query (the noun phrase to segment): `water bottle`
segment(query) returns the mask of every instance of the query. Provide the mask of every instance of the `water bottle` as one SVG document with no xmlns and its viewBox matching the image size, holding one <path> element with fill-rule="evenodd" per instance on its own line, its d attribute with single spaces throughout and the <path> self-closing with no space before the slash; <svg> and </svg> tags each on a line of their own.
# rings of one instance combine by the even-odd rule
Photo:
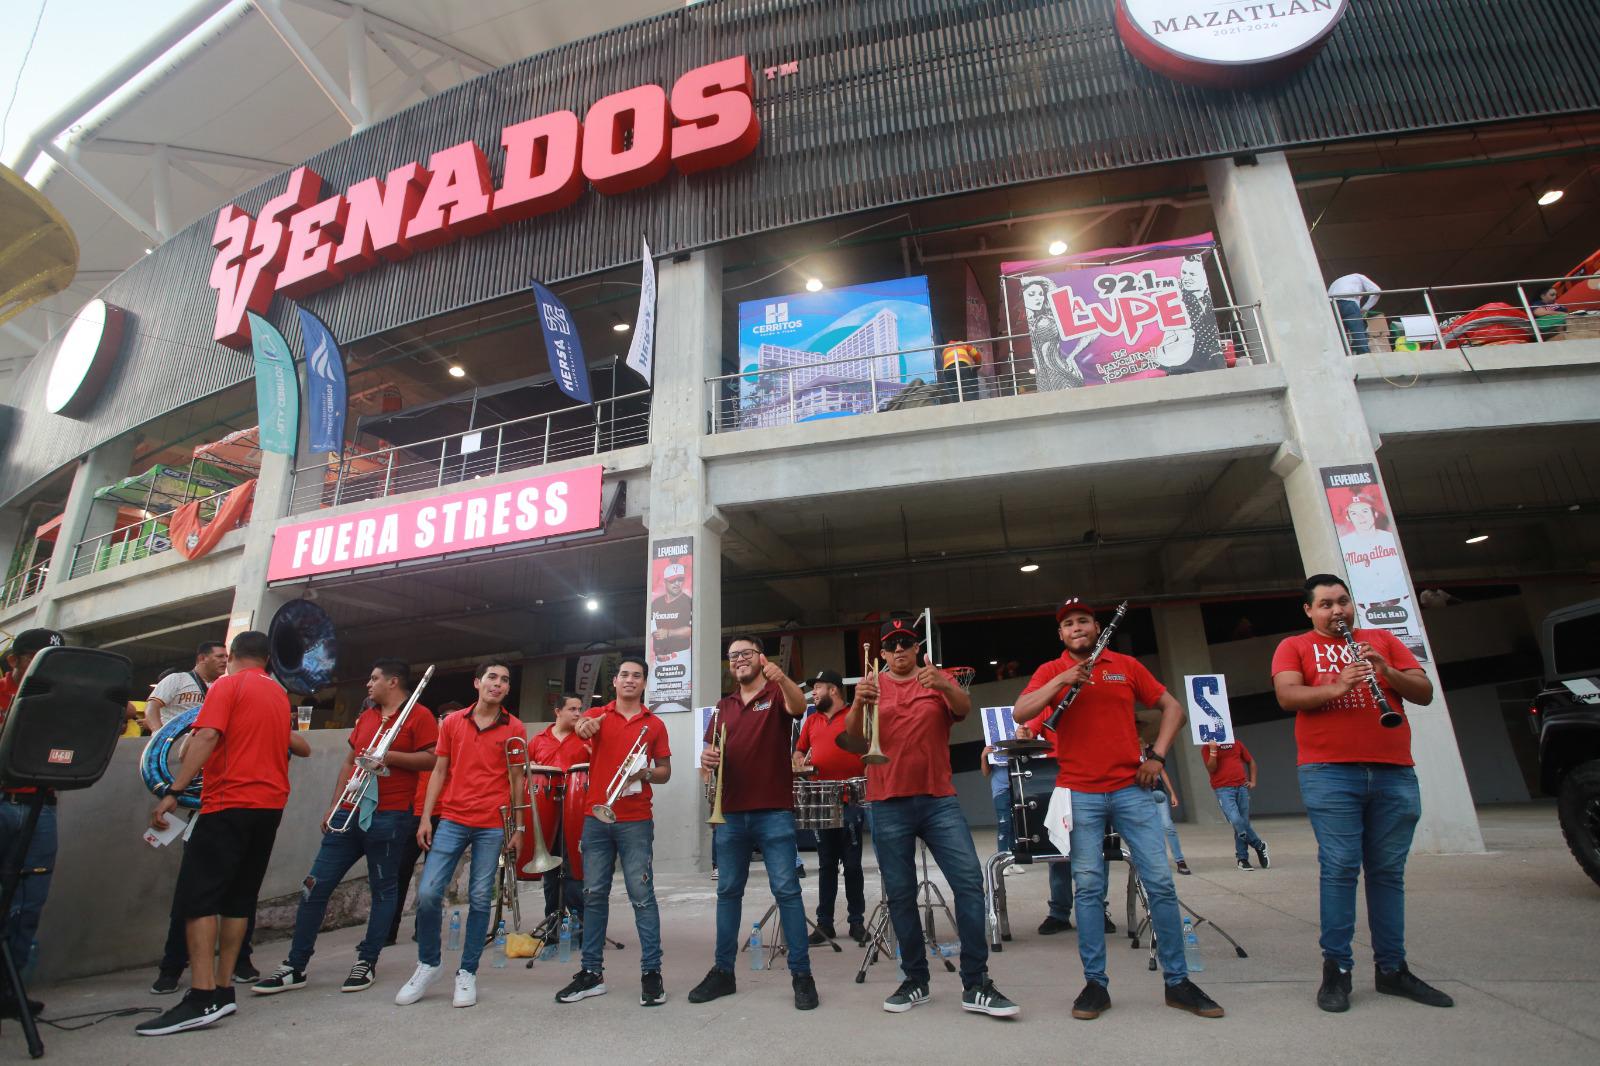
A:
<svg viewBox="0 0 1600 1066">
<path fill-rule="evenodd" d="M 559 931 L 559 961 L 564 964 L 570 962 L 572 954 L 572 921 L 570 916 L 563 919 Z"/>
<path fill-rule="evenodd" d="M 1190 917 L 1186 916 L 1183 919 L 1183 941 L 1185 961 L 1188 972 L 1193 973 L 1203 972 L 1205 968 L 1197 935 Z"/>
<path fill-rule="evenodd" d="M 457 951 L 461 949 L 462 939 L 461 915 L 459 907 L 452 910 L 450 921 L 447 948 L 451 951 Z"/>
<path fill-rule="evenodd" d="M 492 958 L 492 968 L 505 968 L 507 964 L 507 940 L 505 924 L 503 918 L 497 925 L 494 940 L 494 946 Z"/>
<path fill-rule="evenodd" d="M 748 943 L 748 951 L 750 958 L 750 968 L 754 971 L 759 971 L 765 968 L 765 954 L 762 941 L 759 923 L 755 923 L 752 928 Z"/>
</svg>

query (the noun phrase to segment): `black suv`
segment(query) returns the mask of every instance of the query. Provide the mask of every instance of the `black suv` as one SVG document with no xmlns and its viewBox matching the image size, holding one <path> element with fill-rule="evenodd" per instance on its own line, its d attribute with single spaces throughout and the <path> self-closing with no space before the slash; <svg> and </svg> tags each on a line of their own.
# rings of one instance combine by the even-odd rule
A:
<svg viewBox="0 0 1600 1066">
<path fill-rule="evenodd" d="M 1588 876 L 1600 884 L 1600 600 L 1593 600 L 1551 612 L 1543 623 L 1544 686 L 1531 706 L 1531 724 L 1539 739 L 1541 789 L 1557 797 L 1559 822 L 1572 853 Z"/>
</svg>

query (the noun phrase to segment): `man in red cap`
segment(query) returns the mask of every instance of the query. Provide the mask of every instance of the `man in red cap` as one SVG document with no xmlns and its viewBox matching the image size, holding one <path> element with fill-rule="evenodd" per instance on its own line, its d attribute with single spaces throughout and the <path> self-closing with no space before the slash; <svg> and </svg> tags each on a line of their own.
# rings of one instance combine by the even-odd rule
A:
<svg viewBox="0 0 1600 1066">
<path fill-rule="evenodd" d="M 1209 1018 L 1222 1017 L 1223 1009 L 1190 981 L 1184 955 L 1181 917 L 1167 856 L 1164 832 L 1149 791 L 1159 782 L 1165 758 L 1185 719 L 1181 706 L 1136 658 L 1106 649 L 1093 662 L 1090 658 L 1102 631 L 1090 606 L 1071 596 L 1055 612 L 1064 654 L 1038 668 L 1014 706 L 1013 718 L 1038 732 L 1073 685 L 1081 685 L 1077 695 L 1056 721 L 1057 788 L 1070 789 L 1072 820 L 1070 840 L 1080 954 L 1087 983 L 1071 1008 L 1074 1018 L 1094 1019 L 1110 1007 L 1102 910 L 1106 884 L 1105 835 L 1113 825 L 1127 846 L 1145 888 L 1166 984 L 1165 1001 L 1169 1006 Z M 1143 757 L 1134 711 L 1136 702 L 1161 711 L 1160 729 L 1148 760 Z"/>
</svg>

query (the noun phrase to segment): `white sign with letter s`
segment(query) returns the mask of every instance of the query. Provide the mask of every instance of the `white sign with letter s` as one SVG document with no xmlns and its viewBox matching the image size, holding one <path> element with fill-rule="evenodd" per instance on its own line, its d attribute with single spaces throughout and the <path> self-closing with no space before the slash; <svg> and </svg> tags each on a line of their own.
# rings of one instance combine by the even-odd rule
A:
<svg viewBox="0 0 1600 1066">
<path fill-rule="evenodd" d="M 1185 675 L 1185 686 L 1192 740 L 1197 746 L 1215 742 L 1222 745 L 1235 741 L 1224 674 L 1208 675 Z"/>
</svg>

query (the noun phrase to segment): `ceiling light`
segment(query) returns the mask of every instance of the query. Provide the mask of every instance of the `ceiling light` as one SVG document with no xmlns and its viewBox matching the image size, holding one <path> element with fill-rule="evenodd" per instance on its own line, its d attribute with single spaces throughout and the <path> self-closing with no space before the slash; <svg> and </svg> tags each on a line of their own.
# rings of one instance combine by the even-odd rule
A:
<svg viewBox="0 0 1600 1066">
<path fill-rule="evenodd" d="M 989 665 L 994 666 L 998 666 L 998 660 L 989 660 Z"/>
<path fill-rule="evenodd" d="M 1538 198 L 1537 202 L 1539 206 L 1549 206 L 1559 201 L 1564 195 L 1564 190 L 1558 189 L 1549 189 L 1541 194 Z"/>
<path fill-rule="evenodd" d="M 451 365 L 448 371 L 449 375 L 454 378 L 463 378 L 467 375 L 465 369 L 459 365 Z"/>
<path fill-rule="evenodd" d="M 144 250 L 144 254 L 147 255 L 152 254 L 153 250 L 152 248 L 146 247 Z"/>
<path fill-rule="evenodd" d="M 1029 557 L 1026 557 L 1024 561 L 1019 568 L 1020 572 L 1025 573 L 1033 573 L 1039 570 L 1040 566 Z"/>
<path fill-rule="evenodd" d="M 1479 531 L 1474 527 L 1469 530 L 1469 536 L 1465 539 L 1465 543 L 1470 545 L 1481 543 L 1489 539 L 1489 535 Z"/>
<path fill-rule="evenodd" d="M 600 602 L 595 597 L 590 597 L 585 600 L 585 609 L 592 612 L 598 611 L 600 607 Z"/>
<path fill-rule="evenodd" d="M 1581 510 L 1581 503 L 1573 503 L 1568 506 L 1567 510 L 1570 512 L 1577 512 Z"/>
<path fill-rule="evenodd" d="M 614 321 L 611 328 L 618 333 L 625 333 L 629 331 L 631 327 L 628 323 L 619 317 L 614 316 Z"/>
<path fill-rule="evenodd" d="M 805 284 L 805 289 L 809 292 L 819 292 L 824 288 L 824 284 L 821 279 L 813 277 L 807 280 Z"/>
<path fill-rule="evenodd" d="M 1050 242 L 1048 246 L 1048 254 L 1052 256 L 1060 256 L 1065 254 L 1068 249 L 1068 243 L 1063 240 L 1057 239 Z"/>
</svg>

